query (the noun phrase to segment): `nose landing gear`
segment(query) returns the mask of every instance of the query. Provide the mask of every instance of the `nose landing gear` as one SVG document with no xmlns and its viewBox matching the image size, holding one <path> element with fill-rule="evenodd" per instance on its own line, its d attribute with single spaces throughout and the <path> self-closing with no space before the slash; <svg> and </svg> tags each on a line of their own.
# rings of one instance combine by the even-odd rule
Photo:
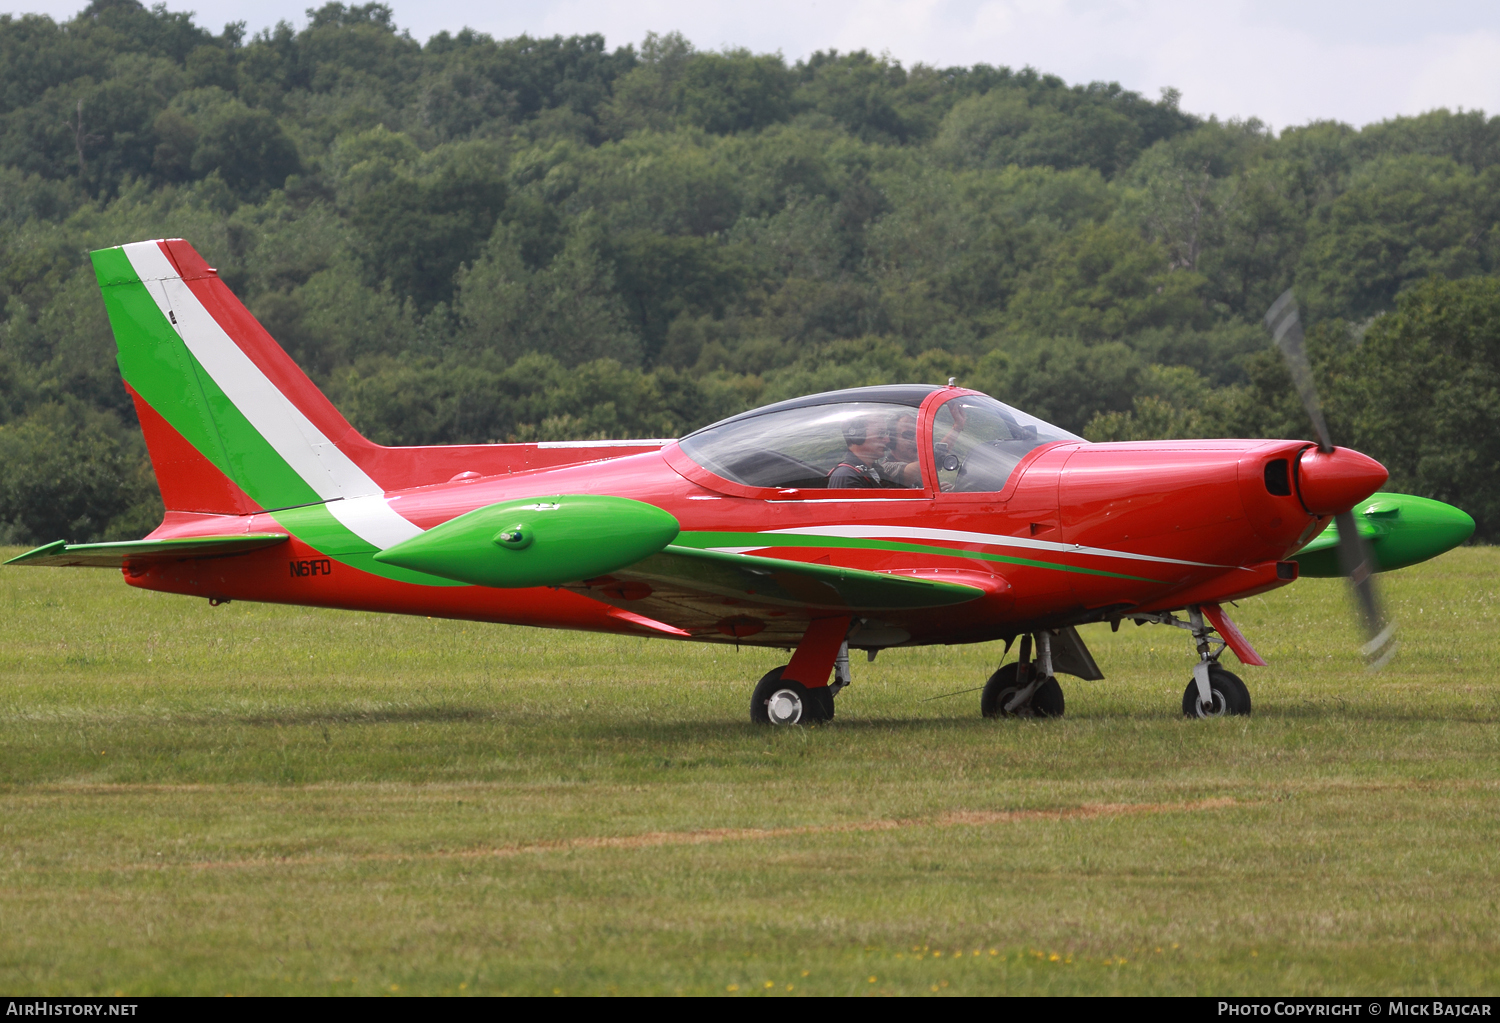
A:
<svg viewBox="0 0 1500 1023">
<path fill-rule="evenodd" d="M 1187 717 L 1197 719 L 1251 714 L 1251 697 L 1244 682 L 1219 664 L 1219 657 L 1233 641 L 1236 654 L 1247 663 L 1264 664 L 1218 605 L 1194 606 L 1187 607 L 1188 621 L 1179 620 L 1171 613 L 1128 615 L 1139 625 L 1149 623 L 1168 625 L 1190 630 L 1199 658 L 1182 698 L 1182 712 Z M 1212 624 L 1204 620 L 1206 608 Z"/>
<path fill-rule="evenodd" d="M 1189 682 L 1183 694 L 1182 711 L 1185 716 L 1192 718 L 1203 718 L 1251 714 L 1251 701 L 1248 689 L 1239 677 L 1215 663 L 1206 666 L 1205 672 L 1207 676 L 1210 699 L 1206 704 L 1202 699 L 1200 685 L 1196 677 L 1199 671 L 1195 668 L 1195 679 Z"/>
</svg>

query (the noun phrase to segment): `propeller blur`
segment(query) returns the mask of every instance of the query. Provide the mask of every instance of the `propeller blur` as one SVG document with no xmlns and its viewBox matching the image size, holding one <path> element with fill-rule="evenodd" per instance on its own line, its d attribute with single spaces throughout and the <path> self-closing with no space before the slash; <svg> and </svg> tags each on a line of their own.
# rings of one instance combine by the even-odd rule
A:
<svg viewBox="0 0 1500 1023">
<path fill-rule="evenodd" d="M 1395 637 L 1396 623 L 1385 616 L 1372 575 L 1381 568 L 1364 534 L 1358 528 L 1353 509 L 1374 469 L 1357 461 L 1366 457 L 1334 446 L 1322 410 L 1307 354 L 1300 316 L 1292 289 L 1288 289 L 1275 301 L 1265 316 L 1318 440 L 1317 452 L 1307 452 L 1302 459 L 1302 471 L 1314 470 L 1316 479 L 1302 484 L 1304 504 L 1316 514 L 1333 515 L 1340 573 L 1349 580 L 1368 638 L 1360 650 L 1372 671 L 1387 664 L 1400 647 Z"/>
</svg>

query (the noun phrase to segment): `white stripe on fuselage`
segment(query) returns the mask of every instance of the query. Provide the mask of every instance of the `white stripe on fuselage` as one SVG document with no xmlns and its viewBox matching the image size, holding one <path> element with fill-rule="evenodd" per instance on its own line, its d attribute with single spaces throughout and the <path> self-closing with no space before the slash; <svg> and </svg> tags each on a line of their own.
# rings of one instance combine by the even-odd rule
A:
<svg viewBox="0 0 1500 1023">
<path fill-rule="evenodd" d="M 806 535 L 862 539 L 886 539 L 900 541 L 923 540 L 939 540 L 1083 555 L 1197 567 L 1230 568 L 1234 567 L 1147 555 L 1052 541 L 1045 541 L 1019 537 L 926 527 L 896 526 L 829 525 L 825 526 L 795 527 L 763 531 L 761 535 L 772 534 Z M 737 552 L 772 547 L 776 544 L 767 544 L 760 548 L 725 548 Z"/>
<path fill-rule="evenodd" d="M 316 427 L 289 398 L 276 387 L 233 340 L 186 285 L 155 241 L 129 244 L 122 247 L 167 322 L 172 324 L 187 348 L 255 429 L 327 505 L 330 512 L 352 532 L 382 549 L 423 532 L 391 508 L 383 496 L 383 489 Z"/>
<path fill-rule="evenodd" d="M 542 449 L 631 447 L 662 446 L 674 442 L 674 438 L 654 438 L 650 439 L 626 439 L 604 440 L 538 442 L 535 447 Z"/>
</svg>

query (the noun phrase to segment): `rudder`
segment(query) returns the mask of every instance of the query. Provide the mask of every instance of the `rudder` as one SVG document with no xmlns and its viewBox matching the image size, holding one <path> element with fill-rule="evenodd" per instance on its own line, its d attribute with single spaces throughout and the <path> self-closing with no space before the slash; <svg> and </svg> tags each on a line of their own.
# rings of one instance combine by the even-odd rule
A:
<svg viewBox="0 0 1500 1023">
<path fill-rule="evenodd" d="M 186 241 L 176 239 L 135 243 L 91 253 L 115 337 L 121 373 L 139 408 L 152 459 L 169 510 L 243 513 L 247 510 L 275 511 L 308 506 L 321 506 L 340 544 L 376 551 L 403 541 L 421 531 L 391 508 L 382 488 L 338 443 L 371 449 Z"/>
<path fill-rule="evenodd" d="M 336 445 L 355 431 L 267 333 L 188 243 L 176 239 L 131 244 L 91 253 L 116 341 L 121 374 L 143 414 L 142 423 L 167 505 L 217 503 L 218 507 L 172 509 L 245 512 L 237 491 L 262 510 L 381 494 L 383 489 Z M 195 462 L 188 449 L 215 468 L 225 481 L 217 485 L 202 480 L 207 468 Z"/>
</svg>

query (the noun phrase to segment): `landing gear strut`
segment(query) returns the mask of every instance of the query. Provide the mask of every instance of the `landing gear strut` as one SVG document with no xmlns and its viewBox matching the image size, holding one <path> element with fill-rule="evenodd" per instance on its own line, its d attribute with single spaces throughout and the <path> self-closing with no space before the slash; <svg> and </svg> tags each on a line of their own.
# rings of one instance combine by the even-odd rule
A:
<svg viewBox="0 0 1500 1023">
<path fill-rule="evenodd" d="M 1182 709 L 1184 715 L 1191 718 L 1201 718 L 1251 714 L 1251 704 L 1249 692 L 1243 681 L 1237 676 L 1216 663 L 1208 666 L 1207 671 L 1210 699 L 1206 704 L 1202 701 L 1199 684 L 1196 678 L 1189 683 L 1183 694 Z"/>
<path fill-rule="evenodd" d="M 984 687 L 981 699 L 981 712 L 985 718 L 1010 717 L 1062 717 L 1065 709 L 1064 693 L 1053 674 L 1050 632 L 1039 632 L 1036 637 L 1037 659 L 1032 661 L 1032 636 L 1022 636 L 1018 662 L 1003 666 L 992 675 Z"/>
<path fill-rule="evenodd" d="M 827 686 L 811 687 L 782 675 L 791 665 L 783 665 L 773 669 L 762 677 L 752 693 L 750 711 L 752 722 L 758 724 L 785 725 L 808 724 L 832 720 L 834 716 L 834 697 L 851 682 L 847 640 L 840 644 L 833 666 L 833 682 Z"/>
<path fill-rule="evenodd" d="M 1202 607 L 1195 605 L 1187 608 L 1188 621 L 1179 619 L 1170 613 L 1129 615 L 1139 624 L 1154 623 L 1186 629 L 1191 632 L 1199 659 L 1193 670 L 1193 677 L 1183 694 L 1182 711 L 1185 716 L 1195 718 L 1246 715 L 1251 714 L 1251 697 L 1244 682 L 1219 664 L 1219 657 L 1229 644 L 1205 619 Z M 1233 629 L 1232 623 L 1225 628 Z"/>
</svg>

